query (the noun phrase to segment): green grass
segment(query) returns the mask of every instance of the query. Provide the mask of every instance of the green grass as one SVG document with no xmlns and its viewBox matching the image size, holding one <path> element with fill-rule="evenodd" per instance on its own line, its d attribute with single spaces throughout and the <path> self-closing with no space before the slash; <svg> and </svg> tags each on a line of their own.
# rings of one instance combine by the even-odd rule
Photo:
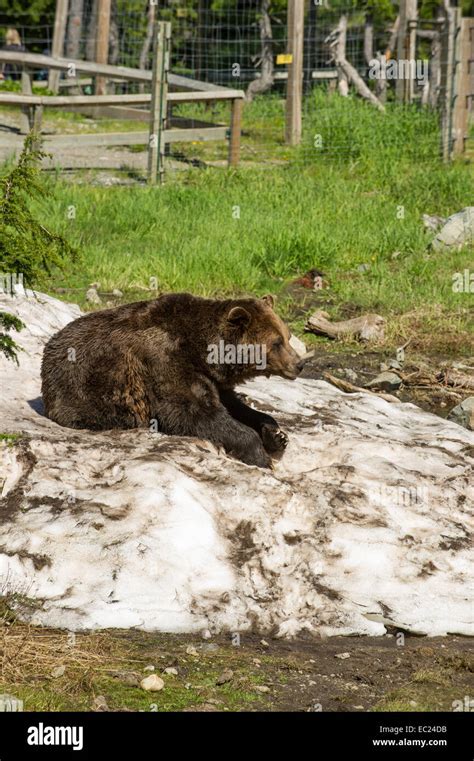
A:
<svg viewBox="0 0 474 761">
<path fill-rule="evenodd" d="M 331 284 L 329 313 L 337 318 L 343 305 L 351 304 L 355 311 L 377 311 L 389 317 L 397 335 L 409 334 L 413 326 L 431 339 L 436 336 L 457 353 L 473 353 L 467 337 L 473 295 L 452 292 L 452 275 L 472 266 L 472 249 L 438 256 L 427 251 L 431 236 L 423 231 L 422 213 L 449 215 L 472 202 L 473 167 L 464 159 L 444 166 L 437 157 L 439 138 L 435 114 L 391 105 L 385 115 L 356 98 L 344 99 L 318 91 L 307 101 L 303 145 L 293 150 L 283 144 L 284 109 L 279 97 L 259 98 L 244 110 L 243 158 L 253 151 L 257 160 L 267 155 L 273 159 L 269 165 L 244 162 L 240 171 L 208 168 L 169 173 L 164 187 L 101 187 L 56 181 L 53 198 L 41 208 L 45 225 L 60 232 L 82 251 L 82 261 L 63 277 L 54 277 L 48 284 L 78 289 L 77 300 L 84 306 L 84 289 L 90 282 L 99 282 L 103 290 L 121 289 L 129 299 L 146 298 L 154 294 L 145 290 L 155 277 L 159 291 L 180 290 L 211 296 L 272 291 L 277 294 L 288 280 L 314 266 L 324 270 Z M 180 113 L 204 117 L 206 108 L 186 105 Z M 214 149 L 202 144 L 185 148 L 202 154 Z M 220 117 L 224 107 L 216 107 L 206 118 Z M 322 135 L 322 148 L 312 145 L 316 134 Z M 366 274 L 356 271 L 359 264 L 369 264 Z M 68 207 L 75 206 L 75 219 L 68 219 Z"/>
<path fill-rule="evenodd" d="M 5 442 L 9 447 L 13 447 L 13 445 L 23 438 L 25 434 L 17 433 L 0 433 L 0 443 Z"/>
</svg>

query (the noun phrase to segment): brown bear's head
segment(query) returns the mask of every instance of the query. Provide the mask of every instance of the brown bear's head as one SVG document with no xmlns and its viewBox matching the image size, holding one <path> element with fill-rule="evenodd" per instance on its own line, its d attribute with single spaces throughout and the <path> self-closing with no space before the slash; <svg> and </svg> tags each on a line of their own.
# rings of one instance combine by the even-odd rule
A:
<svg viewBox="0 0 474 761">
<path fill-rule="evenodd" d="M 275 375 L 294 380 L 302 369 L 302 364 L 298 356 L 289 343 L 290 335 L 289 329 L 273 310 L 273 296 L 266 296 L 260 299 L 246 299 L 236 300 L 231 303 L 223 316 L 219 332 L 219 346 L 213 346 L 208 361 L 215 366 L 213 374 L 223 380 L 236 383 L 261 375 L 269 376 Z"/>
</svg>

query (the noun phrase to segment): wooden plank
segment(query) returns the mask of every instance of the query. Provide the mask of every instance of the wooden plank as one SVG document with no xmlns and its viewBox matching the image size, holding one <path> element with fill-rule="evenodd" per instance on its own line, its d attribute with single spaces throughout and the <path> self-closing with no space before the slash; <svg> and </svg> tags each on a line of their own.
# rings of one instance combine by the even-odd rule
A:
<svg viewBox="0 0 474 761">
<path fill-rule="evenodd" d="M 169 120 L 170 126 L 174 128 L 185 129 L 215 128 L 224 127 L 227 129 L 224 122 L 220 122 L 214 123 L 197 119 L 172 115 Z"/>
<path fill-rule="evenodd" d="M 80 107 L 81 114 L 94 118 L 105 118 L 123 120 L 129 120 L 149 123 L 150 117 L 150 110 L 123 106 L 116 106 L 111 105 L 107 106 Z"/>
<path fill-rule="evenodd" d="M 52 48 L 52 57 L 58 57 L 63 55 L 64 49 L 64 44 L 68 11 L 68 0 L 56 0 L 56 6 Z M 48 88 L 55 93 L 58 91 L 59 77 L 59 71 L 50 68 L 48 79 Z"/>
<path fill-rule="evenodd" d="M 98 133 L 70 135 L 55 135 L 43 137 L 43 143 L 46 149 L 71 149 L 85 147 L 107 147 L 137 145 L 149 145 L 149 131 L 140 131 L 142 132 Z M 204 142 L 227 139 L 229 130 L 226 126 L 189 129 L 168 129 L 163 131 L 162 135 L 165 143 L 184 142 Z M 24 138 L 16 134 L 7 136 L 0 136 L 0 149 L 22 148 Z"/>
<path fill-rule="evenodd" d="M 100 64 L 107 64 L 108 59 L 110 24 L 111 4 L 111 0 L 98 0 L 98 21 L 96 47 L 96 61 Z M 99 76 L 96 80 L 96 86 L 95 91 L 96 95 L 104 95 L 106 92 L 106 81 L 105 77 Z"/>
<path fill-rule="evenodd" d="M 462 18 L 461 23 L 461 28 L 458 36 L 456 48 L 456 59 L 457 65 L 455 83 L 455 95 L 453 119 L 453 154 L 460 154 L 464 152 L 466 140 L 468 136 L 469 100 L 474 94 L 474 90 L 471 90 L 470 75 L 470 65 L 474 64 L 472 52 L 472 45 L 474 34 L 474 18 Z"/>
<path fill-rule="evenodd" d="M 72 149 L 87 146 L 106 147 L 136 145 L 148 145 L 148 132 L 140 132 L 98 133 L 70 135 L 62 135 L 46 136 L 43 141 L 46 148 L 59 148 L 63 149 L 68 148 Z"/>
<path fill-rule="evenodd" d="M 42 105 L 46 107 L 65 107 L 69 108 L 89 106 L 100 106 L 149 104 L 151 100 L 151 94 L 128 94 L 95 96 L 97 95 L 72 95 L 44 96 L 34 95 L 30 96 L 16 93 L 0 93 L 0 104 L 11 105 Z M 168 93 L 168 103 L 207 102 L 226 100 L 243 99 L 244 95 L 243 91 L 231 90 L 224 91 Z"/>
<path fill-rule="evenodd" d="M 288 0 L 288 51 L 292 56 L 292 61 L 289 65 L 286 101 L 286 122 L 285 139 L 288 144 L 293 145 L 299 144 L 301 140 L 302 118 L 302 89 L 303 67 L 303 41 L 304 19 L 304 0 Z"/>
<path fill-rule="evenodd" d="M 213 91 L 220 91 L 223 89 L 227 89 L 219 85 L 199 80 L 194 79 L 180 75 L 170 73 L 168 77 L 169 84 L 174 87 L 192 90 L 212 92 Z"/>
<path fill-rule="evenodd" d="M 71 108 L 75 107 L 109 105 L 140 104 L 149 104 L 151 99 L 151 94 L 145 94 L 103 95 L 104 96 L 88 95 L 68 95 L 46 96 L 34 95 L 30 96 L 14 93 L 0 93 L 0 103 L 11 105 L 42 105 L 46 107 L 67 107 Z"/>
<path fill-rule="evenodd" d="M 25 64 L 34 68 L 49 68 L 66 71 L 74 64 L 75 71 L 93 75 L 103 75 L 110 79 L 143 82 L 151 82 L 152 71 L 108 64 L 100 64 L 95 62 L 46 56 L 41 54 L 23 53 L 17 53 L 0 50 L 0 62 L 7 62 L 21 64 Z M 169 85 L 180 89 L 201 92 L 225 91 L 227 88 L 180 75 L 170 73 L 168 79 Z"/>
<path fill-rule="evenodd" d="M 211 102 L 217 100 L 225 100 L 244 99 L 245 93 L 241 90 L 224 89 L 223 88 L 213 91 L 191 92 L 174 92 L 168 93 L 168 102 Z"/>
<path fill-rule="evenodd" d="M 69 80 L 64 79 L 60 79 L 58 85 L 59 90 L 63 89 L 83 87 L 84 86 L 92 85 L 94 80 L 91 77 L 79 79 L 73 78 Z M 36 88 L 48 88 L 48 82 L 44 80 L 36 80 L 34 84 Z"/>
<path fill-rule="evenodd" d="M 165 143 L 181 142 L 204 142 L 216 140 L 227 140 L 229 129 L 225 127 L 214 127 L 190 129 L 168 129 L 163 132 L 164 140 Z"/>
<path fill-rule="evenodd" d="M 241 129 L 241 122 L 243 106 L 243 101 L 239 99 L 232 100 L 231 113 L 230 138 L 229 143 L 228 165 L 234 167 L 238 166 L 240 155 Z"/>
</svg>

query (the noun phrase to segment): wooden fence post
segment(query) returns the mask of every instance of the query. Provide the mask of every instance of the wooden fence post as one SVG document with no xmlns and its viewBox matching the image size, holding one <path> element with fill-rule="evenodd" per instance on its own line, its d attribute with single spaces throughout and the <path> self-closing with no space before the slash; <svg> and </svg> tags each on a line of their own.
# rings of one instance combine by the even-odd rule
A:
<svg viewBox="0 0 474 761">
<path fill-rule="evenodd" d="M 110 28 L 111 0 L 98 0 L 98 17 L 96 47 L 96 63 L 108 63 L 109 40 Z M 106 92 L 106 84 L 107 80 L 103 77 L 97 77 L 95 89 L 95 94 L 103 96 Z"/>
<path fill-rule="evenodd" d="M 303 41 L 304 19 L 304 0 L 288 0 L 288 51 L 292 57 L 288 70 L 286 101 L 286 125 L 285 138 L 287 144 L 294 145 L 299 144 L 301 140 L 302 122 L 302 97 L 303 75 Z"/>
<path fill-rule="evenodd" d="M 68 0 L 57 0 L 56 7 L 51 57 L 62 57 L 64 50 L 64 46 L 66 27 L 68 12 Z M 58 93 L 60 71 L 51 69 L 50 68 L 48 78 L 48 88 L 55 93 Z"/>
<path fill-rule="evenodd" d="M 28 134 L 33 124 L 33 115 L 31 106 L 26 105 L 21 107 L 20 128 L 20 134 Z M 26 95 L 32 95 L 31 75 L 30 74 L 26 67 L 24 67 L 21 74 L 21 85 L 22 93 Z"/>
<path fill-rule="evenodd" d="M 163 134 L 166 126 L 169 59 L 169 51 L 171 36 L 171 22 L 155 22 L 153 49 L 153 61 L 150 126 L 148 156 L 148 184 L 156 184 L 158 175 L 161 183 L 163 180 L 165 143 Z"/>
<path fill-rule="evenodd" d="M 461 27 L 457 36 L 456 53 L 456 67 L 454 106 L 452 135 L 453 141 L 453 154 L 460 154 L 464 152 L 465 144 L 468 134 L 469 99 L 474 97 L 474 18 L 460 18 Z"/>
<path fill-rule="evenodd" d="M 241 127 L 241 119 L 243 107 L 243 99 L 233 99 L 231 105 L 231 110 L 230 133 L 229 146 L 228 167 L 234 167 L 238 166 L 240 155 Z"/>
<path fill-rule="evenodd" d="M 397 43 L 397 57 L 398 61 L 405 60 L 414 61 L 416 53 L 416 30 L 417 8 L 417 0 L 400 0 L 399 18 L 400 18 Z M 410 63 L 408 69 L 410 76 L 406 79 L 398 76 L 395 89 L 396 95 L 397 102 L 411 102 L 414 88 L 414 82 L 411 76 L 412 71 Z"/>
</svg>

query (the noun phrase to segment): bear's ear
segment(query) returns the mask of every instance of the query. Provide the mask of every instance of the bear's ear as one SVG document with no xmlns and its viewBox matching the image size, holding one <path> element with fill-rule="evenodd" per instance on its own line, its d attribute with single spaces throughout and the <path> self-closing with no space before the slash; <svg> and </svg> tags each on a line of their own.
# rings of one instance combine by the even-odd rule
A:
<svg viewBox="0 0 474 761">
<path fill-rule="evenodd" d="M 250 313 L 244 308 L 240 306 L 232 307 L 227 316 L 227 321 L 235 327 L 246 327 L 250 323 L 251 317 Z"/>
<path fill-rule="evenodd" d="M 268 294 L 261 298 L 261 301 L 265 303 L 268 306 L 273 309 L 274 305 L 274 298 L 272 295 Z"/>
</svg>

